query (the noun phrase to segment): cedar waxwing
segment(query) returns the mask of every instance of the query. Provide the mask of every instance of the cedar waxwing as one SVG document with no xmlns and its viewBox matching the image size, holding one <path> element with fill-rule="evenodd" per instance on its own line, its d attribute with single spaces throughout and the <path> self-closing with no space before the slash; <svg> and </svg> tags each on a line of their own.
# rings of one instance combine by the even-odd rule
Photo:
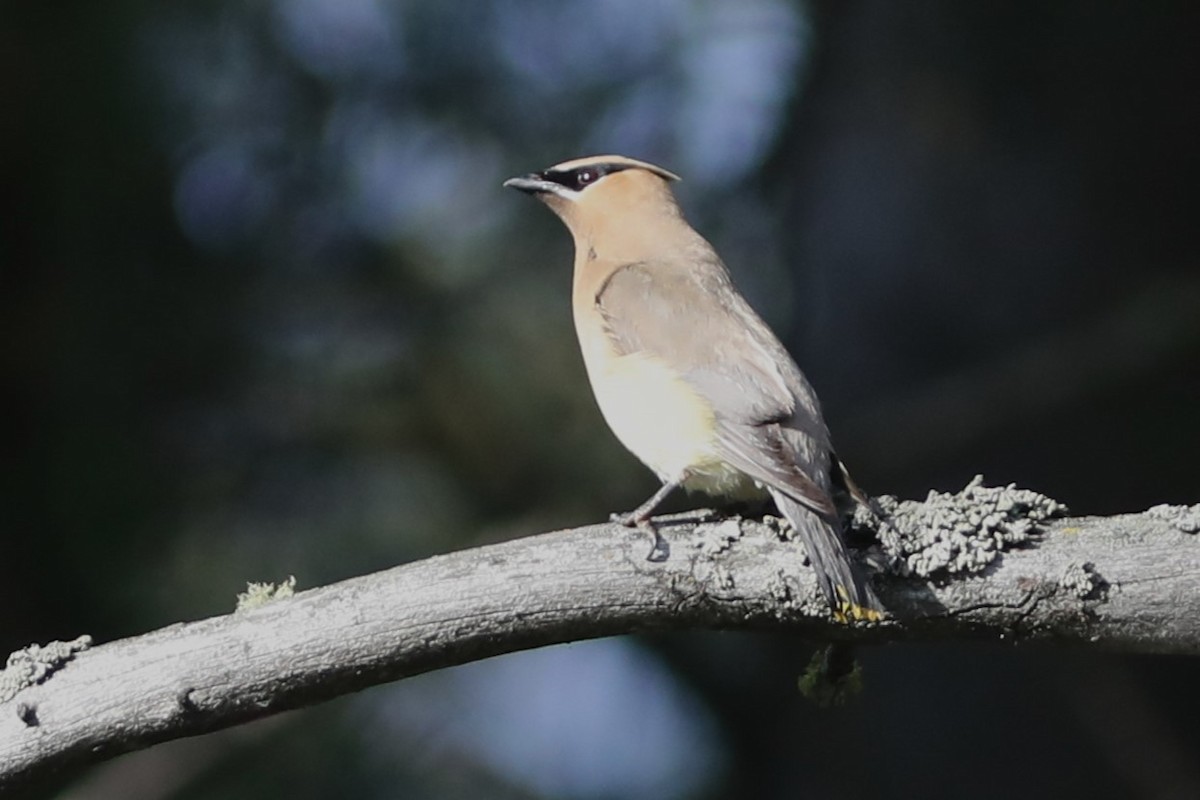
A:
<svg viewBox="0 0 1200 800">
<path fill-rule="evenodd" d="M 665 544 L 649 519 L 657 505 L 676 487 L 745 499 L 768 492 L 803 541 L 822 591 L 837 618 L 880 619 L 883 606 L 854 565 L 841 536 L 842 525 L 833 495 L 850 493 L 865 501 L 834 454 L 815 393 L 782 344 L 737 290 L 717 253 L 684 219 L 668 183 L 679 178 L 662 167 L 620 156 L 598 156 L 567 161 L 537 173 L 510 179 L 504 185 L 535 195 L 562 219 L 574 239 L 573 311 L 576 329 L 588 376 L 601 412 L 620 442 L 660 477 L 663 487 L 634 511 L 614 518 L 648 530 L 654 538 L 651 561 L 667 557 Z"/>
</svg>

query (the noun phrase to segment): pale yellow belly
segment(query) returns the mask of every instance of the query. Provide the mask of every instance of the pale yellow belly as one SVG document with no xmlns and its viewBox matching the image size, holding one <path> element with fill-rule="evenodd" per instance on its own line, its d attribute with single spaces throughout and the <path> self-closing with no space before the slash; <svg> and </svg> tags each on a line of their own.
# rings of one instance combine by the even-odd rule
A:
<svg viewBox="0 0 1200 800">
<path fill-rule="evenodd" d="M 746 498 L 759 496 L 762 492 L 748 476 L 726 463 L 715 451 L 716 422 L 711 407 L 684 381 L 657 359 L 642 352 L 621 356 L 601 354 L 594 358 L 585 357 L 594 394 L 605 420 L 622 444 L 665 481 L 676 480 L 686 473 L 689 477 L 683 484 L 686 489 Z"/>
</svg>

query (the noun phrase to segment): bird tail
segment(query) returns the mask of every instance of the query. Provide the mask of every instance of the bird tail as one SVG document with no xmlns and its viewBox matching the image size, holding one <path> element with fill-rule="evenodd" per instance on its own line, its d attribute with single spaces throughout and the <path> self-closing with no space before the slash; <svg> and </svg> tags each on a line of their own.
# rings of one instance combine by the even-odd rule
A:
<svg viewBox="0 0 1200 800">
<path fill-rule="evenodd" d="M 884 608 L 872 588 L 852 562 L 848 549 L 841 537 L 840 525 L 830 521 L 778 490 L 769 490 L 783 516 L 791 523 L 806 549 L 820 588 L 833 611 L 835 619 L 844 622 L 855 620 L 875 621 L 883 618 Z"/>
</svg>

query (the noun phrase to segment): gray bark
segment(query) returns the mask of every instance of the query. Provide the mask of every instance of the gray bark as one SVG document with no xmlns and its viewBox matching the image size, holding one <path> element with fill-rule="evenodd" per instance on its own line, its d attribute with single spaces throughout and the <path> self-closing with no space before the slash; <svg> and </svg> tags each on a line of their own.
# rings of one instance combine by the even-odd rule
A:
<svg viewBox="0 0 1200 800">
<path fill-rule="evenodd" d="M 875 556 L 911 576 L 879 575 L 875 584 L 892 617 L 883 624 L 850 626 L 830 621 L 799 545 L 780 535 L 777 525 L 685 515 L 661 526 L 672 552 L 661 564 L 644 560 L 650 542 L 643 535 L 613 524 L 559 531 L 435 557 L 280 599 L 253 610 L 183 624 L 82 650 L 0 704 L 0 792 L 36 787 L 50 775 L 162 741 L 211 731 L 430 670 L 553 643 L 650 630 L 749 629 L 785 631 L 813 639 L 868 643 L 904 639 L 988 638 L 1013 642 L 1044 640 L 1123 651 L 1200 654 L 1200 536 L 1187 532 L 1187 509 L 1112 517 L 1061 519 L 1045 525 L 981 566 L 976 574 L 931 571 L 932 578 L 919 578 L 886 551 Z"/>
</svg>

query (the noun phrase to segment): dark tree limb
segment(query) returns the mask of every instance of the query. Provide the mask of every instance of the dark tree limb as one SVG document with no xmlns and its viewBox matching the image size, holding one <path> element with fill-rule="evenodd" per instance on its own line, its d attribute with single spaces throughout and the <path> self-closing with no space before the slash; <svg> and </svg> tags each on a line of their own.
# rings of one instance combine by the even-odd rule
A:
<svg viewBox="0 0 1200 800">
<path fill-rule="evenodd" d="M 426 671 L 553 643 L 650 630 L 747 629 L 786 631 L 813 639 L 870 643 L 906 639 L 992 638 L 1015 642 L 1045 640 L 1131 652 L 1200 654 L 1200 538 L 1166 515 L 1146 513 L 1106 518 L 1064 519 L 1050 524 L 1027 545 L 1004 553 L 975 576 L 933 581 L 882 575 L 876 583 L 893 619 L 880 625 L 850 627 L 831 622 L 798 544 L 783 540 L 774 525 L 745 521 L 708 522 L 699 517 L 676 518 L 661 528 L 672 550 L 664 563 L 646 562 L 644 537 L 615 523 L 560 531 L 436 557 L 298 594 L 253 610 L 167 628 L 88 649 L 0 705 L 0 791 L 27 788 L 53 774 L 166 740 L 204 733 Z"/>
</svg>

